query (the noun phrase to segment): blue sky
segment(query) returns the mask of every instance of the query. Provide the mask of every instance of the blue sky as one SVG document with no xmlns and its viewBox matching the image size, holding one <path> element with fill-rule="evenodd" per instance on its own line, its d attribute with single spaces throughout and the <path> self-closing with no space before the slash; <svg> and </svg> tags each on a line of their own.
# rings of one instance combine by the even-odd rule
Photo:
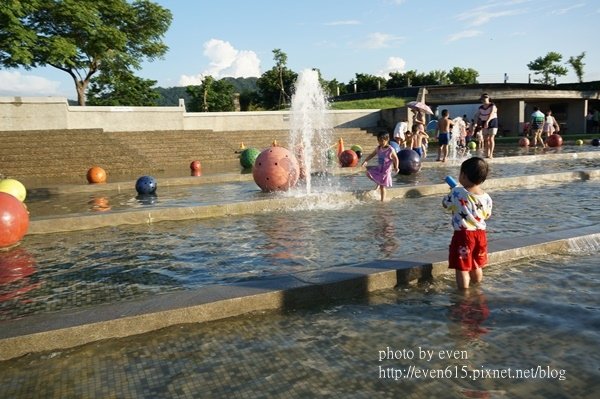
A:
<svg viewBox="0 0 600 399">
<path fill-rule="evenodd" d="M 425 73 L 435 70 L 449 70 L 453 67 L 473 68 L 480 73 L 479 82 L 501 82 L 506 72 L 510 82 L 527 82 L 529 62 L 552 51 L 562 54 L 564 61 L 585 51 L 584 81 L 600 80 L 600 2 L 593 0 L 501 0 L 479 1 L 464 0 L 450 1 L 428 0 L 257 0 L 253 1 L 235 0 L 154 0 L 173 12 L 173 22 L 164 39 L 170 49 L 163 59 L 143 63 L 139 76 L 158 81 L 159 86 L 168 87 L 199 83 L 204 75 L 209 74 L 218 79 L 227 76 L 241 77 L 258 76 L 274 66 L 272 49 L 280 49 L 288 55 L 287 66 L 298 73 L 307 68 L 319 68 L 324 78 L 347 83 L 358 73 L 387 76 L 390 71 L 416 70 Z M 57 96 L 76 98 L 74 85 L 67 74 L 50 68 L 38 68 L 27 71 L 20 69 L 0 69 L 0 96 Z M 569 66 L 569 73 L 558 82 L 575 82 L 576 77 Z"/>
</svg>

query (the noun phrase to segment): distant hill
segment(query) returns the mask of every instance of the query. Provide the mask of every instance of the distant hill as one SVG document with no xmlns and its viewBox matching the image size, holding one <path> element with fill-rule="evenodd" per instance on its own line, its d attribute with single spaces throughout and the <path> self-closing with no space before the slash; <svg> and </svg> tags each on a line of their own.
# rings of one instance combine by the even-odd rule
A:
<svg viewBox="0 0 600 399">
<path fill-rule="evenodd" d="M 156 101 L 158 106 L 179 106 L 179 98 L 183 98 L 186 104 L 190 104 L 190 98 L 186 91 L 186 87 L 180 86 L 166 88 L 158 87 L 157 90 L 160 94 L 160 98 Z M 227 77 L 222 79 L 230 82 L 234 87 L 236 92 L 240 93 L 257 91 L 257 86 L 256 84 L 258 77 L 238 78 Z"/>
</svg>

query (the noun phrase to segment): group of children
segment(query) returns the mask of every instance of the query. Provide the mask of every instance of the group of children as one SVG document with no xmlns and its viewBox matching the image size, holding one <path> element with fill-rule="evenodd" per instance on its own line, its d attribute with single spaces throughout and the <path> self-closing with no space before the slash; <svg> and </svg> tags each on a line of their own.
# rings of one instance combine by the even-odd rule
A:
<svg viewBox="0 0 600 399">
<path fill-rule="evenodd" d="M 442 204 L 452 215 L 451 222 L 454 232 L 449 249 L 449 268 L 455 269 L 456 282 L 459 289 L 467 289 L 471 282 L 478 283 L 482 281 L 483 275 L 482 270 L 487 263 L 487 249 L 486 220 L 491 216 L 492 208 L 492 201 L 489 195 L 482 190 L 481 185 L 486 179 L 488 174 L 488 163 L 480 157 L 470 157 L 462 163 L 458 180 L 460 184 L 452 188 L 450 193 L 443 198 Z M 365 159 L 361 166 L 365 167 L 372 158 L 377 157 L 378 165 L 367 168 L 367 176 L 377 184 L 376 188 L 380 193 L 381 201 L 385 201 L 386 193 L 386 188 L 392 186 L 392 173 L 399 173 L 399 159 L 395 150 L 390 144 L 390 138 L 388 133 L 383 133 L 378 136 L 378 146 Z M 445 130 L 444 124 L 441 130 Z"/>
</svg>

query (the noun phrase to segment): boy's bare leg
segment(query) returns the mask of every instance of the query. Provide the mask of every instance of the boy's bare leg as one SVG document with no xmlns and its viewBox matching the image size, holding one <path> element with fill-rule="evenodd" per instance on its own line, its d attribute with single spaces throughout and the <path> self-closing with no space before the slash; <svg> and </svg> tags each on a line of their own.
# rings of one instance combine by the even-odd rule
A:
<svg viewBox="0 0 600 399">
<path fill-rule="evenodd" d="M 477 267 L 472 270 L 469 273 L 470 280 L 474 283 L 481 283 L 483 279 L 483 274 L 482 269 L 481 267 Z"/>
<path fill-rule="evenodd" d="M 459 289 L 465 289 L 469 288 L 470 280 L 470 273 L 471 272 L 467 271 L 456 270 L 456 279 L 457 285 Z"/>
</svg>

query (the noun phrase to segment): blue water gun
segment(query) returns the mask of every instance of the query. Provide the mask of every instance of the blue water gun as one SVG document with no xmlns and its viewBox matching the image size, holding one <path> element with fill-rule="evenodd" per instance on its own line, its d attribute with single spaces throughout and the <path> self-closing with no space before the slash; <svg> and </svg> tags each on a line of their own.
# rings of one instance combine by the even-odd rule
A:
<svg viewBox="0 0 600 399">
<path fill-rule="evenodd" d="M 451 176 L 449 176 L 449 175 L 444 178 L 445 182 L 452 188 L 456 187 L 458 184 L 456 180 Z"/>
</svg>

